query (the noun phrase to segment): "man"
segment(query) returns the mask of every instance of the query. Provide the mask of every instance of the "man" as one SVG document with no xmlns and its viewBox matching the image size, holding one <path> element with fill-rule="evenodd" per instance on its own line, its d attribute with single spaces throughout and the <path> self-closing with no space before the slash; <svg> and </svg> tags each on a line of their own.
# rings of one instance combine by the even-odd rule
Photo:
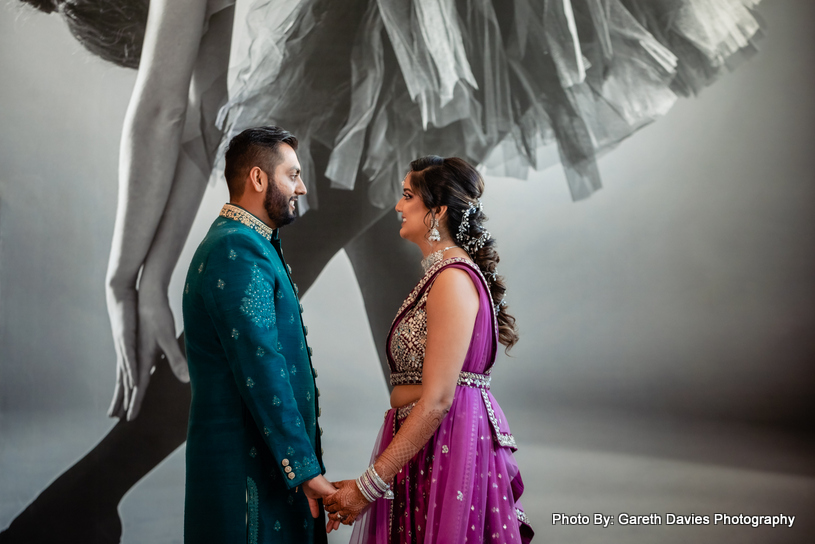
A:
<svg viewBox="0 0 815 544">
<path fill-rule="evenodd" d="M 306 193 L 296 152 L 297 138 L 277 126 L 244 130 L 230 142 L 226 155 L 225 175 L 231 196 L 194 255 L 184 288 L 183 311 L 192 393 L 187 440 L 187 470 L 185 516 L 185 539 L 186 543 L 286 542 L 297 543 L 326 542 L 322 508 L 317 500 L 335 491 L 324 475 L 320 442 L 318 392 L 301 314 L 303 310 L 282 253 L 278 229 L 295 220 L 297 197 Z"/>
</svg>

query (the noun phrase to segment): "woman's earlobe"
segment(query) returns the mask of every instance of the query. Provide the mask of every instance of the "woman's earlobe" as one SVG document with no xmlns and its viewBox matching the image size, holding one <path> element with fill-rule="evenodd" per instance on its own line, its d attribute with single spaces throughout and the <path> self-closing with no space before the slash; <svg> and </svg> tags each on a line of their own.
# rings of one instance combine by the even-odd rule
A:
<svg viewBox="0 0 815 544">
<path fill-rule="evenodd" d="M 448 209 L 448 205 L 443 205 L 436 208 L 435 213 L 435 217 L 439 219 L 440 221 L 446 218 L 446 213 Z"/>
</svg>

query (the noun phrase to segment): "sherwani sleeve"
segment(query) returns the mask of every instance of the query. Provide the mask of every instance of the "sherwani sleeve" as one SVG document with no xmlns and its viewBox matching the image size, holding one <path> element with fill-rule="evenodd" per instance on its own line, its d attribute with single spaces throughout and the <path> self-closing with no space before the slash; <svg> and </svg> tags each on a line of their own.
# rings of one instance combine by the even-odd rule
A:
<svg viewBox="0 0 815 544">
<path fill-rule="evenodd" d="M 322 473 L 321 468 L 306 431 L 306 426 L 300 413 L 285 359 L 278 348 L 278 332 L 275 304 L 276 290 L 283 287 L 270 259 L 273 247 L 265 248 L 249 236 L 234 235 L 211 251 L 202 290 L 204 301 L 226 354 L 236 385 L 262 436 L 269 448 L 288 487 L 293 488 Z"/>
</svg>

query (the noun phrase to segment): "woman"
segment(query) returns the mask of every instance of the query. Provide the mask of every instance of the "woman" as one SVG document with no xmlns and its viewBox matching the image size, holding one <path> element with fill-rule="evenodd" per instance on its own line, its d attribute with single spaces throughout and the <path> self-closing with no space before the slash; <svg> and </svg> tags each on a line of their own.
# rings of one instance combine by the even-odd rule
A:
<svg viewBox="0 0 815 544">
<path fill-rule="evenodd" d="M 388 358 L 391 369 L 391 405 L 374 452 L 372 466 L 358 479 L 339 482 L 339 490 L 325 501 L 331 520 L 351 524 L 368 505 L 355 527 L 351 542 L 481 542 L 495 537 L 500 542 L 529 542 L 533 534 L 519 501 L 524 488 L 514 457 L 515 442 L 501 410 L 488 390 L 498 342 L 510 349 L 518 340 L 514 318 L 506 312 L 504 279 L 497 274 L 498 255 L 493 238 L 483 225 L 486 218 L 480 206 L 483 182 L 477 171 L 462 159 L 431 156 L 413 161 L 403 184 L 403 195 L 395 209 L 402 214 L 401 237 L 416 244 L 423 253 L 425 274 L 398 311 L 388 338 Z"/>
</svg>

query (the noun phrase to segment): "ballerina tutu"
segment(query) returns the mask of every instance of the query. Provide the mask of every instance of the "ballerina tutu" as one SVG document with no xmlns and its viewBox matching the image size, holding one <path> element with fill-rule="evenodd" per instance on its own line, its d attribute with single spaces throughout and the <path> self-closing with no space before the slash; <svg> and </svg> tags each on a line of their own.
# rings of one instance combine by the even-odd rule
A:
<svg viewBox="0 0 815 544">
<path fill-rule="evenodd" d="M 669 110 L 678 97 L 695 94 L 753 51 L 762 29 L 753 11 L 759 0 L 417 0 L 360 0 L 352 3 L 323 0 L 255 0 L 248 14 L 249 51 L 240 68 L 234 93 L 219 115 L 218 124 L 228 137 L 251 125 L 278 124 L 295 133 L 301 141 L 299 151 L 305 172 L 312 172 L 311 147 L 317 143 L 331 151 L 322 175 L 330 179 L 333 188 L 353 189 L 357 182 L 368 183 L 369 200 L 378 207 L 392 206 L 398 199 L 402 171 L 413 158 L 431 153 L 458 157 L 486 167 L 490 173 L 525 178 L 530 167 L 549 166 L 538 161 L 539 149 L 555 142 L 574 200 L 585 198 L 602 186 L 595 158 Z M 311 191 L 307 205 L 316 206 L 316 191 Z"/>
</svg>

